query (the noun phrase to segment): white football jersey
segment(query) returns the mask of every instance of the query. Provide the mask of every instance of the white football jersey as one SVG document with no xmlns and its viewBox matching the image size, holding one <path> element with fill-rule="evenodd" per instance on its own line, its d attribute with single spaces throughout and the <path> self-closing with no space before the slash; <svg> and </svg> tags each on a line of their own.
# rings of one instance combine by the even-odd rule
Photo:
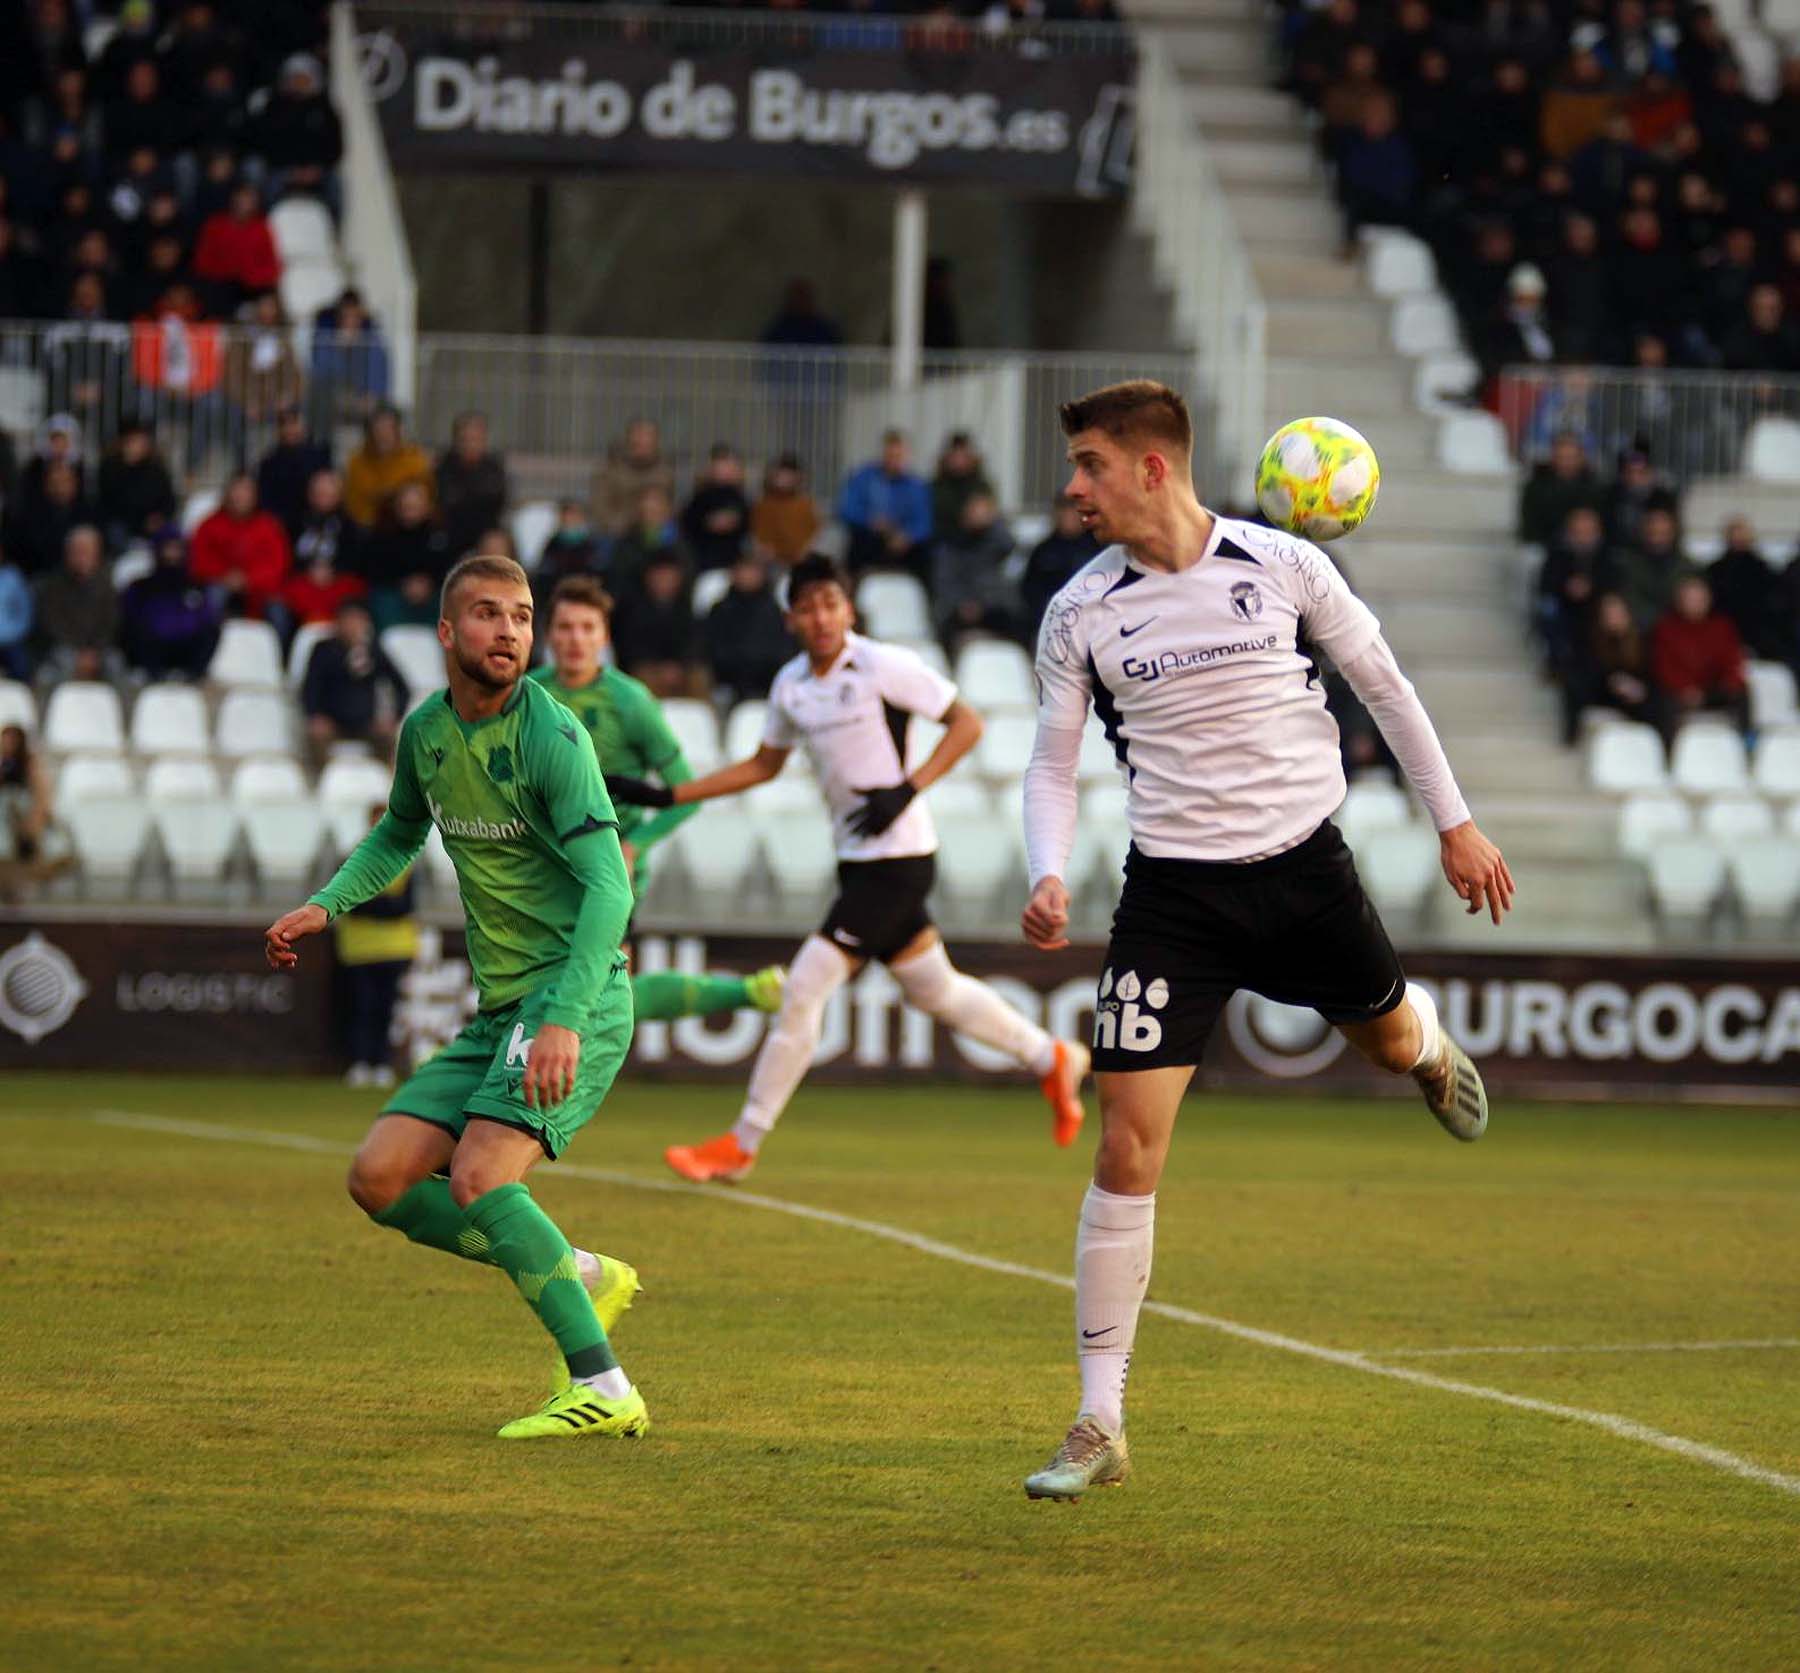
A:
<svg viewBox="0 0 1800 1673">
<path fill-rule="evenodd" d="M 1040 725 L 1064 730 L 1082 728 L 1090 700 L 1118 757 L 1128 786 L 1127 813 L 1134 844 L 1146 855 L 1214 861 L 1251 860 L 1294 846 L 1331 814 L 1345 794 L 1338 730 L 1301 639 L 1323 649 L 1341 666 L 1379 637 L 1379 624 L 1320 549 L 1296 535 L 1217 517 L 1201 561 L 1177 574 L 1139 568 L 1118 545 L 1101 552 L 1052 599 L 1042 626 L 1036 662 Z"/>
<path fill-rule="evenodd" d="M 939 721 L 957 697 L 957 688 L 911 651 L 851 633 L 843 653 L 824 675 L 815 675 L 804 652 L 783 666 L 770 688 L 763 743 L 784 750 L 803 743 L 830 812 L 837 855 L 841 860 L 871 860 L 927 855 L 937 851 L 936 831 L 924 796 L 916 796 L 887 830 L 871 838 L 852 835 L 847 823 L 868 790 L 896 785 L 905 777 L 908 724 L 913 714 Z"/>
</svg>

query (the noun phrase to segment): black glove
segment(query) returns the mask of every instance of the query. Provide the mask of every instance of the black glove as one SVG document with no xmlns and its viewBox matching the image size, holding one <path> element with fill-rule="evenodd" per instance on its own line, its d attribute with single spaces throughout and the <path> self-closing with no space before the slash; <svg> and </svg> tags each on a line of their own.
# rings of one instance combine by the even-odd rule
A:
<svg viewBox="0 0 1800 1673">
<path fill-rule="evenodd" d="M 666 808 L 673 805 L 674 795 L 671 787 L 643 779 L 626 776 L 606 775 L 605 783 L 609 796 L 615 804 L 660 808 Z"/>
<path fill-rule="evenodd" d="M 918 792 L 910 782 L 904 781 L 896 785 L 864 791 L 863 804 L 851 813 L 847 824 L 853 835 L 865 838 L 877 836 L 886 831 L 901 814 Z"/>
</svg>

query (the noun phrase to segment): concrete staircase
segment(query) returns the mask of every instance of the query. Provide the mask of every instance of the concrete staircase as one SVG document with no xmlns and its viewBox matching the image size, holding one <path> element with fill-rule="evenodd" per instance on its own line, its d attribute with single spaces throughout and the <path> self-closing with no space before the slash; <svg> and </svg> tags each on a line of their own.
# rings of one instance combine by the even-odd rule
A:
<svg viewBox="0 0 1800 1673">
<path fill-rule="evenodd" d="M 1527 946 L 1648 944 L 1654 937 L 1640 869 L 1614 857 L 1614 805 L 1586 788 L 1578 756 L 1560 747 L 1554 693 L 1541 681 L 1526 641 L 1512 534 L 1517 489 L 1510 479 L 1448 477 L 1434 464 L 1437 422 L 1413 403 L 1413 364 L 1388 346 L 1390 304 L 1366 290 L 1359 264 L 1340 258 L 1341 223 L 1300 106 L 1271 88 L 1270 23 L 1247 0 L 1133 0 L 1130 9 L 1144 24 L 1170 23 L 1169 46 L 1191 99 L 1192 119 L 1210 150 L 1268 306 L 1266 432 L 1293 417 L 1320 412 L 1350 421 L 1371 438 L 1384 467 L 1380 501 L 1369 526 L 1333 550 L 1378 615 L 1434 719 L 1477 819 L 1504 850 L 1521 892 L 1505 936 L 1495 938 L 1488 920 L 1467 918 L 1443 890 L 1409 940 L 1515 950 Z M 1209 484 L 1217 500 L 1247 500 L 1249 459 L 1243 482 Z"/>
</svg>

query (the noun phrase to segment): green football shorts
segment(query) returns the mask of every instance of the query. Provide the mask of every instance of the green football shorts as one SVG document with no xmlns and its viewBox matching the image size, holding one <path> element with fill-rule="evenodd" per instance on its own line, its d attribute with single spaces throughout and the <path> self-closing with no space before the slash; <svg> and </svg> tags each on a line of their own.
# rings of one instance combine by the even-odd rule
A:
<svg viewBox="0 0 1800 1673">
<path fill-rule="evenodd" d="M 599 1108 L 629 1050 L 633 1031 L 633 1006 L 629 976 L 622 967 L 611 974 L 582 1029 L 576 1079 L 571 1095 L 549 1109 L 528 1107 L 524 1097 L 524 1078 L 530 1046 L 543 1012 L 544 993 L 532 993 L 508 1007 L 479 1013 L 396 1090 L 381 1113 L 406 1115 L 432 1123 L 460 1137 L 469 1118 L 487 1119 L 533 1133 L 550 1159 L 556 1158 Z"/>
</svg>

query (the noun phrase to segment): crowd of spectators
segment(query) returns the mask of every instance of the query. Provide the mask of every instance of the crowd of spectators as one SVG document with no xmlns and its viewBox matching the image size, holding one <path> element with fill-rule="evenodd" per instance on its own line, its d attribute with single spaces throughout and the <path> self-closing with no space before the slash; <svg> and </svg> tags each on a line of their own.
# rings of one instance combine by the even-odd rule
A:
<svg viewBox="0 0 1800 1673">
<path fill-rule="evenodd" d="M 1610 477 L 1598 471 L 1578 436 L 1563 432 L 1522 488 L 1518 530 L 1520 539 L 1543 552 L 1535 589 L 1535 617 L 1548 669 L 1562 693 L 1566 741 L 1574 742 L 1583 708 L 1608 708 L 1653 726 L 1668 739 L 1683 719 L 1699 711 L 1717 711 L 1743 730 L 1750 724 L 1746 662 L 1751 658 L 1781 662 L 1800 673 L 1800 549 L 1778 567 L 1760 550 L 1752 524 L 1740 517 L 1728 523 L 1719 555 L 1704 569 L 1684 557 L 1679 496 L 1642 450 L 1625 449 Z"/>
<path fill-rule="evenodd" d="M 1800 370 L 1800 57 L 1781 65 L 1778 83 L 1753 96 L 1739 49 L 1710 6 L 1679 0 L 1499 0 L 1475 9 L 1432 0 L 1331 0 L 1319 7 L 1291 2 L 1284 31 L 1287 85 L 1315 108 L 1351 234 L 1363 223 L 1403 225 L 1428 240 L 1485 375 L 1511 363 L 1677 366 L 1770 372 Z"/>
</svg>

